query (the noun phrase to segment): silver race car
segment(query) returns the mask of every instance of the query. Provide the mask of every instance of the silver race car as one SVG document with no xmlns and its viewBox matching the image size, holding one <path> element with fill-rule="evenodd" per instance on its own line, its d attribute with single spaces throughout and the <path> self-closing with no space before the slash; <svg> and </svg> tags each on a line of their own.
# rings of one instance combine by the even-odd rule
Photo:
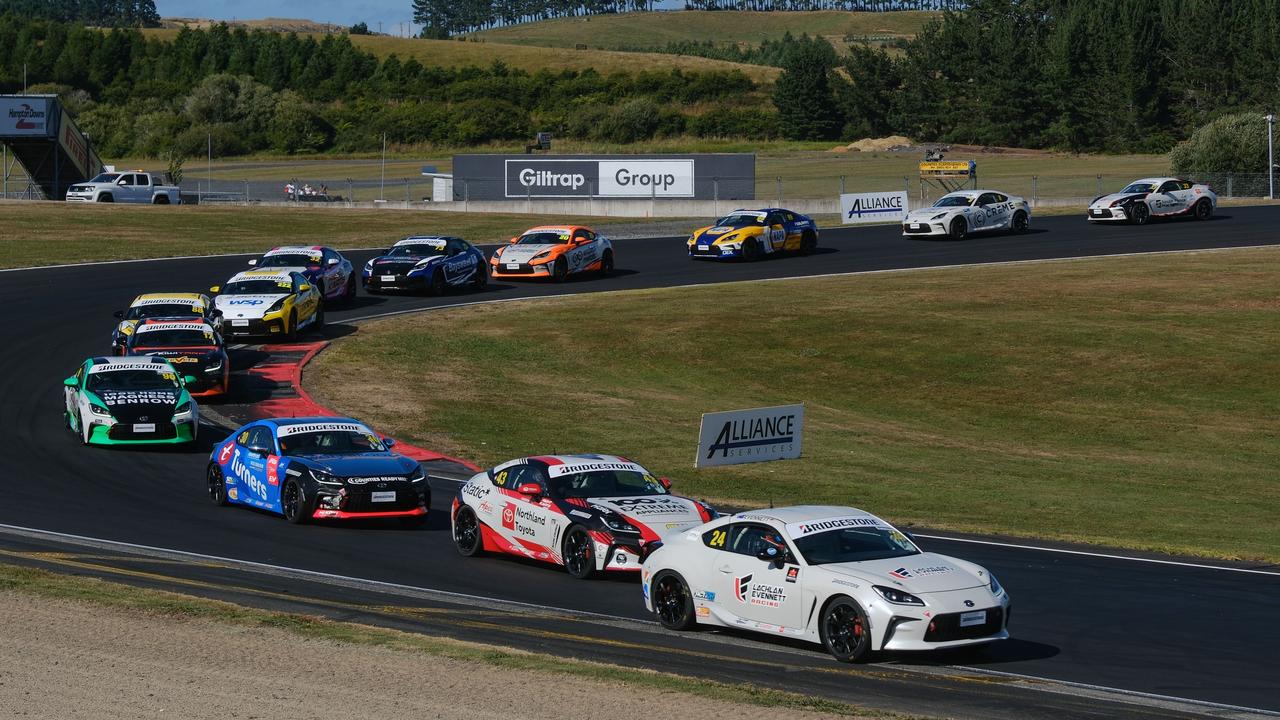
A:
<svg viewBox="0 0 1280 720">
<path fill-rule="evenodd" d="M 1025 232 L 1029 228 L 1030 208 L 1025 199 L 990 190 L 964 190 L 947 194 L 938 199 L 933 206 L 912 211 L 903 219 L 903 237 L 947 237 L 953 239 L 965 239 L 969 234 L 1003 231 L 1017 233 Z"/>
</svg>

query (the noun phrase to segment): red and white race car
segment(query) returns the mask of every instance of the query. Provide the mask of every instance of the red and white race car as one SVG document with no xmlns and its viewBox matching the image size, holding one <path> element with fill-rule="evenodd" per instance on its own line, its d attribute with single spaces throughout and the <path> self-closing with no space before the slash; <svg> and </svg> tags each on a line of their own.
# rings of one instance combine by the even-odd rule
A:
<svg viewBox="0 0 1280 720">
<path fill-rule="evenodd" d="M 1177 216 L 1191 216 L 1198 220 L 1208 220 L 1216 209 L 1218 198 L 1209 186 L 1175 178 L 1142 178 L 1131 183 L 1119 192 L 1098 197 L 1090 204 L 1087 217 L 1090 222 L 1124 222 L 1141 225 L 1147 223 L 1150 219 Z"/>
<path fill-rule="evenodd" d="M 655 477 L 643 467 L 620 456 L 593 455 L 539 456 L 512 460 L 471 477 L 461 488 L 451 510 L 453 539 L 462 556 L 476 556 L 488 550 L 563 565 L 572 576 L 585 579 L 598 571 L 639 571 L 645 557 L 664 536 L 691 528 L 719 516 L 703 502 L 669 494 L 670 480 Z"/>
</svg>

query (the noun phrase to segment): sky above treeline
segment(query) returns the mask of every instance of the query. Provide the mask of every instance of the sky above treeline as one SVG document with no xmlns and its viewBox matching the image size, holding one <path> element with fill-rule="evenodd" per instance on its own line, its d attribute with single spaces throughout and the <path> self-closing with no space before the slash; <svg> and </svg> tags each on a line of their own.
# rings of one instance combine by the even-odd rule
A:
<svg viewBox="0 0 1280 720">
<path fill-rule="evenodd" d="M 413 35 L 422 28 L 411 23 L 412 17 L 411 0 L 276 0 L 266 3 L 254 0 L 156 0 L 157 11 L 163 17 L 207 18 L 217 20 L 241 20 L 271 18 L 303 19 L 346 26 L 364 21 L 372 31 L 379 32 L 379 22 L 383 33 L 398 35 Z M 655 6 L 679 7 L 683 5 L 677 0 L 658 1 Z"/>
</svg>

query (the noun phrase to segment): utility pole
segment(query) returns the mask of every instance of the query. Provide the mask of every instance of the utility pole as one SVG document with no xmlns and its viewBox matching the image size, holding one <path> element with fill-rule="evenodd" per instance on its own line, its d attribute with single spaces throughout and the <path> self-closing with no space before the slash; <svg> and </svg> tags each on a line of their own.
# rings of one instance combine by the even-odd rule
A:
<svg viewBox="0 0 1280 720">
<path fill-rule="evenodd" d="M 211 132 L 207 133 L 207 162 L 206 181 L 207 189 L 210 193 L 212 189 L 211 161 L 212 155 Z"/>
<path fill-rule="evenodd" d="M 380 201 L 384 200 L 385 180 L 385 167 L 387 144 L 387 139 L 385 131 L 382 137 L 381 173 L 380 192 Z"/>
<path fill-rule="evenodd" d="M 1276 166 L 1274 156 L 1274 137 L 1275 115 L 1270 114 L 1265 117 L 1268 124 L 1268 167 L 1269 189 L 1269 198 L 1275 201 L 1275 172 Z"/>
</svg>

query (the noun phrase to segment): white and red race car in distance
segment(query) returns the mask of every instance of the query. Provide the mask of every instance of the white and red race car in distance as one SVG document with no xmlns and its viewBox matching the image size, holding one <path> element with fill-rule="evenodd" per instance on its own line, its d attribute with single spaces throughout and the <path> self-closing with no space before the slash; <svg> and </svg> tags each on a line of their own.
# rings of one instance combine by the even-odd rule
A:
<svg viewBox="0 0 1280 720">
<path fill-rule="evenodd" d="M 718 515 L 706 504 L 669 493 L 670 480 L 655 477 L 643 467 L 621 456 L 587 454 L 528 457 L 509 461 L 471 477 L 462 487 L 451 508 L 453 538 L 461 555 L 475 556 L 487 551 L 509 554 L 561 565 L 574 577 L 585 578 L 602 571 L 639 571 L 643 559 L 661 539 L 711 520 Z"/>
<path fill-rule="evenodd" d="M 1209 186 L 1175 178 L 1142 178 L 1131 183 L 1119 192 L 1096 198 L 1089 206 L 1087 217 L 1090 222 L 1126 222 L 1139 225 L 1146 224 L 1150 219 L 1179 216 L 1191 216 L 1198 220 L 1208 220 L 1216 209 L 1218 198 Z"/>
<path fill-rule="evenodd" d="M 641 577 L 645 605 L 669 629 L 684 630 L 700 624 L 738 628 L 822 644 L 838 661 L 865 661 L 885 650 L 927 650 L 977 645 L 1008 638 L 1009 597 L 990 571 L 957 558 L 921 551 L 908 536 L 880 518 L 852 507 L 796 506 L 737 513 L 670 536 L 644 562 Z"/>
</svg>

